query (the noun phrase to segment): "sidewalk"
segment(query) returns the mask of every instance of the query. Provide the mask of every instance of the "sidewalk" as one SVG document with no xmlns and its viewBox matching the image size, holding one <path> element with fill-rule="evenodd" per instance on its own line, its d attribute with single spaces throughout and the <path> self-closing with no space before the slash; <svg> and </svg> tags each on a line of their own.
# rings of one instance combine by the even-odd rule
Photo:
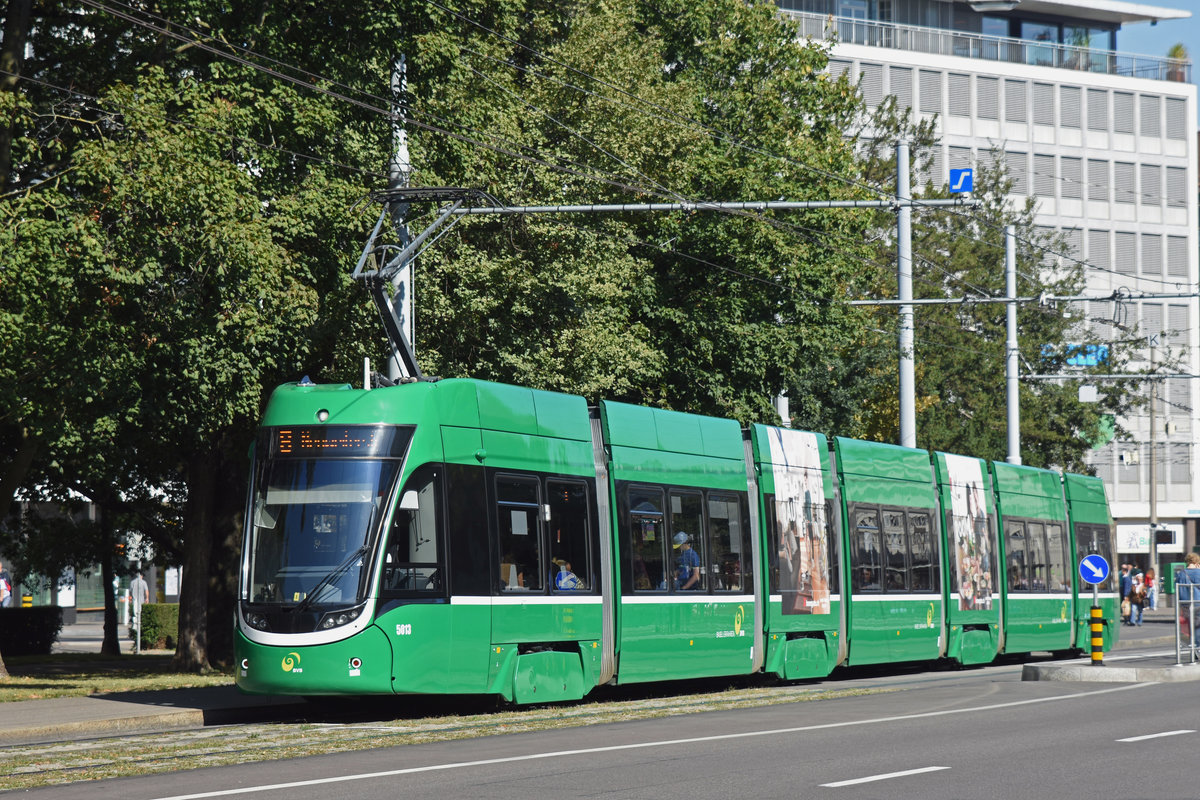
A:
<svg viewBox="0 0 1200 800">
<path fill-rule="evenodd" d="M 1117 647 L 1105 655 L 1102 666 L 1093 665 L 1088 657 L 1082 659 L 1025 665 L 1022 680 L 1097 682 L 1165 682 L 1200 681 L 1200 662 L 1192 664 L 1186 640 L 1177 660 L 1175 648 L 1175 610 L 1161 603 L 1157 610 L 1145 610 L 1142 626 L 1121 625 Z M 1146 656 L 1123 656 L 1123 651 L 1156 647 L 1158 653 Z"/>
<path fill-rule="evenodd" d="M 245 695 L 231 685 L 166 691 L 119 693 L 72 698 L 59 698 L 0 704 L 0 747 L 156 731 L 196 729 L 207 725 L 242 723 L 308 714 L 307 704 L 296 698 Z M 1183 654 L 1184 666 L 1175 667 L 1173 610 L 1161 606 L 1157 611 L 1147 612 L 1142 627 L 1121 626 L 1118 646 L 1106 656 L 1104 666 L 1092 666 L 1087 659 L 1028 664 L 1024 665 L 1023 680 L 1134 682 L 1200 680 L 1200 664 L 1190 666 L 1186 649 Z M 99 653 L 103 635 L 102 623 L 83 618 L 75 624 L 64 627 L 53 653 Z M 1158 648 L 1159 655 L 1134 657 L 1121 655 L 1124 650 Z M 122 651 L 131 652 L 132 642 L 122 637 Z"/>
</svg>

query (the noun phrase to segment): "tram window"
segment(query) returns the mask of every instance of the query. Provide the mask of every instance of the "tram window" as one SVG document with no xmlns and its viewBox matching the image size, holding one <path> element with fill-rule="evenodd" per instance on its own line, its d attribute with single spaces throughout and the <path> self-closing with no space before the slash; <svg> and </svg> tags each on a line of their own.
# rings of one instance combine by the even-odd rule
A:
<svg viewBox="0 0 1200 800">
<path fill-rule="evenodd" d="M 394 512 L 385 550 L 381 592 L 384 596 L 440 592 L 443 587 L 444 576 L 441 552 L 442 533 L 441 488 L 441 472 L 439 467 L 425 465 L 417 470 L 407 483 L 401 493 L 401 500 Z"/>
<path fill-rule="evenodd" d="M 586 591 L 596 586 L 591 570 L 588 529 L 589 500 L 587 486 L 580 482 L 547 480 L 547 497 L 550 508 L 549 540 L 551 560 L 547 577 L 551 590 L 564 591 Z"/>
<path fill-rule="evenodd" d="M 881 591 L 881 547 L 879 521 L 879 512 L 875 509 L 862 509 L 853 511 L 854 523 L 851 546 L 852 589 L 856 591 Z"/>
<path fill-rule="evenodd" d="M 665 590 L 667 576 L 664 568 L 666 563 L 667 540 L 662 491 L 652 487 L 629 487 L 628 492 L 630 554 L 631 562 L 630 567 L 633 589 L 639 591 Z"/>
<path fill-rule="evenodd" d="M 1047 539 L 1048 577 L 1048 591 L 1059 593 L 1069 593 L 1071 589 L 1070 580 L 1070 575 L 1066 568 L 1066 542 L 1062 525 L 1058 523 L 1047 523 L 1046 527 Z"/>
<path fill-rule="evenodd" d="M 1028 573 L 1031 591 L 1044 592 L 1048 590 L 1047 573 L 1047 560 L 1045 536 L 1045 529 L 1042 523 L 1029 522 L 1026 527 L 1027 535 L 1026 546 Z"/>
<path fill-rule="evenodd" d="M 908 517 L 911 557 L 910 588 L 913 591 L 931 591 L 937 588 L 935 581 L 936 546 L 930 527 L 930 515 L 924 512 L 916 513 L 909 512 Z"/>
<path fill-rule="evenodd" d="M 767 549 L 768 589 L 770 593 L 777 593 L 781 590 L 780 575 L 782 550 L 777 523 L 774 494 L 763 494 L 765 520 L 767 533 L 771 545 Z"/>
<path fill-rule="evenodd" d="M 905 591 L 908 587 L 907 575 L 908 569 L 907 561 L 908 545 L 903 512 L 884 510 L 882 514 L 883 518 L 883 535 L 886 551 L 886 591 Z"/>
<path fill-rule="evenodd" d="M 545 570 L 539 524 L 539 483 L 535 478 L 499 474 L 496 479 L 497 513 L 500 555 L 500 585 L 502 590 L 513 592 L 542 591 Z"/>
<path fill-rule="evenodd" d="M 1026 591 L 1030 588 L 1028 578 L 1025 541 L 1025 530 L 1023 522 L 1010 520 L 1005 522 L 1006 564 L 1007 583 L 1010 591 Z"/>
<path fill-rule="evenodd" d="M 709 494 L 708 502 L 711 549 L 709 571 L 713 578 L 713 590 L 718 591 L 743 592 L 748 581 L 744 580 L 750 564 L 749 553 L 744 547 L 743 520 L 740 511 L 741 507 L 737 495 Z"/>
<path fill-rule="evenodd" d="M 1107 526 L 1091 525 L 1081 525 L 1075 525 L 1076 557 L 1076 562 L 1080 561 L 1089 554 L 1098 554 L 1104 557 L 1109 564 L 1113 566 L 1113 546 L 1111 529 Z M 1114 574 L 1117 570 L 1111 569 L 1108 577 L 1097 587 L 1103 591 L 1112 591 L 1116 589 Z"/>
<path fill-rule="evenodd" d="M 444 467 L 447 484 L 446 522 L 447 540 L 446 553 L 451 573 L 450 591 L 457 595 L 486 595 L 492 591 L 491 572 L 488 543 L 487 481 L 484 468 L 477 466 L 449 464 Z"/>
<path fill-rule="evenodd" d="M 670 527 L 669 532 L 672 544 L 673 587 L 677 590 L 681 590 L 689 578 L 689 570 L 698 563 L 700 570 L 700 575 L 697 581 L 689 586 L 685 591 L 706 591 L 709 584 L 707 571 L 705 567 L 708 548 L 706 544 L 702 495 L 698 492 L 670 491 Z M 695 556 L 688 555 L 683 546 L 675 547 L 675 537 L 680 533 L 686 533 Z"/>
<path fill-rule="evenodd" d="M 830 594 L 837 594 L 840 590 L 840 568 L 839 564 L 840 554 L 840 521 L 839 510 L 832 500 L 826 500 L 822 510 L 821 523 L 825 532 L 826 553 L 828 558 L 828 568 L 827 570 Z"/>
</svg>

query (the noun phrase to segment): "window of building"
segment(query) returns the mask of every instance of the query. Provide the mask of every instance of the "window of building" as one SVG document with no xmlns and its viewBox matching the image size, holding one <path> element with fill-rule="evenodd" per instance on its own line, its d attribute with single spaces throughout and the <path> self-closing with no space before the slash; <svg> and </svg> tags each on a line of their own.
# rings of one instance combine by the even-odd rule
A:
<svg viewBox="0 0 1200 800">
<path fill-rule="evenodd" d="M 1166 259 L 1167 275 L 1173 277 L 1186 278 L 1188 274 L 1188 251 L 1187 238 L 1182 236 L 1168 236 L 1166 244 Z"/>
<path fill-rule="evenodd" d="M 919 73 L 920 103 L 920 111 L 924 113 L 942 113 L 942 73 L 940 72 L 921 69 Z"/>
<path fill-rule="evenodd" d="M 1015 80 L 1005 80 L 1005 116 L 1007 121 L 1014 122 L 1027 122 L 1027 85 L 1025 81 Z"/>
<path fill-rule="evenodd" d="M 1162 202 L 1162 169 L 1161 165 L 1141 164 L 1141 182 L 1140 201 L 1142 205 L 1160 206 Z"/>
<path fill-rule="evenodd" d="M 1082 198 L 1082 162 L 1080 158 L 1063 156 L 1061 160 L 1061 193 L 1063 198 Z"/>
<path fill-rule="evenodd" d="M 1034 191 L 1037 196 L 1051 198 L 1055 197 L 1056 180 L 1055 167 L 1055 160 L 1054 155 L 1034 154 Z"/>
<path fill-rule="evenodd" d="M 1161 276 L 1163 272 L 1162 237 L 1158 234 L 1142 233 L 1141 238 L 1141 274 L 1149 276 Z"/>
<path fill-rule="evenodd" d="M 1159 137 L 1161 133 L 1160 108 L 1162 99 L 1156 95 L 1140 95 L 1140 135 L 1148 137 Z"/>
<path fill-rule="evenodd" d="M 1088 111 L 1087 109 L 1088 129 L 1096 131 L 1108 131 L 1108 91 L 1101 89 L 1087 89 Z"/>
<path fill-rule="evenodd" d="M 1088 173 L 1087 178 L 1088 200 L 1108 203 L 1110 194 L 1109 162 L 1105 160 L 1088 159 Z"/>
<path fill-rule="evenodd" d="M 1131 134 L 1135 133 L 1136 120 L 1134 94 L 1123 92 L 1115 92 L 1113 96 L 1113 120 L 1114 130 L 1119 133 Z"/>
<path fill-rule="evenodd" d="M 1056 45 L 1059 40 L 1058 24 L 1022 20 L 1020 24 L 1020 38 L 1029 42 L 1026 46 L 1026 63 L 1041 66 L 1055 66 Z"/>
<path fill-rule="evenodd" d="M 1116 203 L 1133 204 L 1136 198 L 1135 164 L 1127 162 L 1115 162 L 1113 166 L 1113 198 Z"/>
<path fill-rule="evenodd" d="M 1012 182 L 1011 193 L 1022 195 L 1028 194 L 1028 179 L 1027 154 L 1023 152 L 1005 152 L 1005 163 L 1009 178 Z"/>
<path fill-rule="evenodd" d="M 987 76 L 976 76 L 977 100 L 977 116 L 982 119 L 997 120 L 999 115 L 999 79 Z"/>
<path fill-rule="evenodd" d="M 1115 258 L 1115 270 L 1122 274 L 1133 275 L 1137 273 L 1136 234 L 1131 232 L 1116 232 L 1114 236 Z"/>
<path fill-rule="evenodd" d="M 1166 191 L 1167 207 L 1172 208 L 1186 208 L 1188 203 L 1187 190 L 1186 169 L 1181 167 L 1166 167 Z"/>
<path fill-rule="evenodd" d="M 1111 264 L 1109 246 L 1109 232 L 1101 230 L 1089 230 L 1087 235 L 1088 247 L 1087 262 L 1096 268 L 1103 270 L 1110 270 Z"/>
<path fill-rule="evenodd" d="M 1061 127 L 1080 129 L 1081 117 L 1081 87 L 1060 86 L 1060 111 Z"/>
<path fill-rule="evenodd" d="M 1056 124 L 1054 87 L 1052 84 L 1034 83 L 1033 114 L 1035 124 L 1052 126 Z"/>
<path fill-rule="evenodd" d="M 895 99 L 897 110 L 903 110 L 912 107 L 913 73 L 912 68 L 889 66 L 889 83 L 890 93 Z"/>
<path fill-rule="evenodd" d="M 1186 101 L 1181 98 L 1166 98 L 1166 135 L 1168 139 L 1177 140 L 1186 140 L 1187 136 L 1186 113 Z"/>
<path fill-rule="evenodd" d="M 864 101 L 868 107 L 874 108 L 882 102 L 883 96 L 883 68 L 882 64 L 862 63 L 859 68 L 860 76 L 860 85 Z"/>
<path fill-rule="evenodd" d="M 951 72 L 948 76 L 948 103 L 950 115 L 967 117 L 971 115 L 970 75 Z"/>
</svg>

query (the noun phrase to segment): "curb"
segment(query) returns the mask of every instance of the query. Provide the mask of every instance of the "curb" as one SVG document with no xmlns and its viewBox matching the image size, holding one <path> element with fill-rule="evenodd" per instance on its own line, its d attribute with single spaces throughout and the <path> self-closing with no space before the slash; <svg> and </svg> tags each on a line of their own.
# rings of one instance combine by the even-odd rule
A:
<svg viewBox="0 0 1200 800">
<path fill-rule="evenodd" d="M 0 729 L 0 746 L 5 746 L 50 743 L 113 735 L 153 733 L 162 731 L 204 728 L 206 716 L 201 710 L 182 710 L 156 714 L 142 714 L 124 717 L 59 723 L 41 726 L 32 726 L 7 730 Z"/>
<path fill-rule="evenodd" d="M 1117 682 L 1124 683 L 1159 682 L 1180 682 L 1200 680 L 1200 664 L 1186 664 L 1181 666 L 1153 667 L 1136 667 L 1096 666 L 1087 665 L 1025 665 L 1022 672 L 1022 680 L 1027 681 Z"/>
</svg>

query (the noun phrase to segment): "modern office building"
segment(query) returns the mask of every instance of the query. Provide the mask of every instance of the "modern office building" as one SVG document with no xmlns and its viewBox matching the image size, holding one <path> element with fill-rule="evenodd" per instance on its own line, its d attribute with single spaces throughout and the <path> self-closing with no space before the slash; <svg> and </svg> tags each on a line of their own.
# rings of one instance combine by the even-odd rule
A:
<svg viewBox="0 0 1200 800">
<path fill-rule="evenodd" d="M 1037 198 L 1037 224 L 1064 232 L 1074 257 L 1087 262 L 1087 295 L 1158 295 L 1154 298 L 1081 303 L 1070 311 L 1105 337 L 1113 340 L 1161 333 L 1153 356 L 1159 364 L 1168 353 L 1183 360 L 1171 373 L 1200 375 L 1197 291 L 1198 287 L 1196 87 L 1191 82 L 1191 61 L 1120 51 L 1121 25 L 1187 18 L 1191 11 L 1111 0 L 779 0 L 779 6 L 813 38 L 836 38 L 830 68 L 858 81 L 869 106 L 890 95 L 921 116 L 936 116 L 942 145 L 933 155 L 930 177 L 940 184 L 948 179 L 948 170 L 976 165 L 1001 153 L 1013 181 L 1014 203 Z M 1172 377 L 1158 382 L 1154 414 L 1144 411 L 1122 421 L 1134 441 L 1116 441 L 1091 452 L 1091 462 L 1105 483 L 1117 524 L 1119 553 L 1146 566 L 1150 560 L 1149 523 L 1153 514 L 1173 534 L 1156 546 L 1161 564 L 1176 561 L 1197 545 L 1200 495 L 1196 465 L 1200 381 Z M 1151 361 L 1150 347 L 1141 347 L 1142 367 Z M 1151 472 L 1155 472 L 1156 498 L 1151 504 Z"/>
</svg>

